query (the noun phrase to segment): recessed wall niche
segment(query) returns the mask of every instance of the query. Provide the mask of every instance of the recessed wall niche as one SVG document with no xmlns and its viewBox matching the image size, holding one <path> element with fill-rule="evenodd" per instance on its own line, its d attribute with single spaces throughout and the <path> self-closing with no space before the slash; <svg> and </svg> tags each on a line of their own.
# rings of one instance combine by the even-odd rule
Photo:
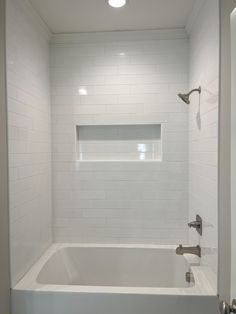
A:
<svg viewBox="0 0 236 314">
<path fill-rule="evenodd" d="M 76 143 L 77 149 L 77 160 L 84 161 L 157 161 L 161 161 L 162 157 L 161 128 L 160 124 L 144 124 L 140 125 L 96 125 L 76 126 L 76 131 L 77 139 Z"/>
</svg>

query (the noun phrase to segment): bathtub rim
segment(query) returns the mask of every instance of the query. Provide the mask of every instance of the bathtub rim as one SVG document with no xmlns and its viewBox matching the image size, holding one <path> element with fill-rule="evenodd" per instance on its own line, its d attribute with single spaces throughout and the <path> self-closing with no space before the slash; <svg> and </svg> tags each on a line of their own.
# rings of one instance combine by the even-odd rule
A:
<svg viewBox="0 0 236 314">
<path fill-rule="evenodd" d="M 46 292 L 56 293 L 60 292 L 83 293 L 99 293 L 132 294 L 164 295 L 186 295 L 215 296 L 216 294 L 209 280 L 211 276 L 210 271 L 208 267 L 200 266 L 198 257 L 190 254 L 184 254 L 183 258 L 185 258 L 193 274 L 195 282 L 194 286 L 190 287 L 175 288 L 169 287 L 144 287 L 100 286 L 69 285 L 42 284 L 37 282 L 37 278 L 41 270 L 49 259 L 57 252 L 62 249 L 70 247 L 111 248 L 125 248 L 156 249 L 162 249 L 175 250 L 178 245 L 165 245 L 143 244 L 106 244 L 84 243 L 55 243 L 50 246 L 25 275 L 13 288 L 14 291 L 23 291 Z"/>
</svg>

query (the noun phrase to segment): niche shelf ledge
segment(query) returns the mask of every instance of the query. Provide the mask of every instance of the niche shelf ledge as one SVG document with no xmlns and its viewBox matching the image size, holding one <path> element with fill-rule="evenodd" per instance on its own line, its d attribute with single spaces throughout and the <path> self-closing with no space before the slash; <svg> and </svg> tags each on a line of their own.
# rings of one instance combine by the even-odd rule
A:
<svg viewBox="0 0 236 314">
<path fill-rule="evenodd" d="M 162 161 L 162 153 L 161 124 L 143 124 L 137 125 L 88 125 L 76 126 L 76 143 L 77 161 L 112 161 L 116 162 L 123 161 L 127 162 L 134 161 Z"/>
</svg>

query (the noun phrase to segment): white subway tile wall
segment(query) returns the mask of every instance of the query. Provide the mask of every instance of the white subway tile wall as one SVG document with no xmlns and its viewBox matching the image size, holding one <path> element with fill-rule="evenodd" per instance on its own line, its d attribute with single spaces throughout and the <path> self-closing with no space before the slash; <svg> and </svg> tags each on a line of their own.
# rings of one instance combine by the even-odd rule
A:
<svg viewBox="0 0 236 314">
<path fill-rule="evenodd" d="M 204 0 L 190 32 L 190 40 L 181 33 L 158 32 L 159 39 L 155 39 L 155 30 L 147 40 L 146 32 L 134 32 L 134 39 L 129 39 L 132 33 L 126 32 L 117 34 L 63 35 L 60 44 L 57 36 L 52 36 L 51 59 L 49 64 L 49 40 L 47 33 L 27 1 L 7 0 L 7 74 L 10 198 L 10 234 L 12 287 L 20 279 L 50 244 L 53 236 L 56 242 L 135 243 L 175 244 L 180 243 L 200 244 L 202 248 L 202 264 L 212 269 L 216 288 L 217 260 L 217 163 L 219 58 L 218 9 L 214 0 Z M 129 151 L 135 150 L 128 142 L 118 146 L 106 141 L 84 143 L 88 160 L 78 160 L 78 140 L 76 128 L 95 127 L 112 126 L 119 128 L 123 125 L 127 128 L 132 125 L 161 126 L 161 155 L 153 161 L 133 160 L 121 160 L 125 157 L 116 158 L 116 152 L 121 149 Z M 191 96 L 191 103 L 188 107 L 177 97 L 177 93 L 187 91 L 200 85 L 202 89 L 200 100 L 197 94 Z M 187 230 L 187 220 L 194 220 L 197 213 L 203 217 L 203 237 L 199 237 L 195 230 Z M 110 150 L 112 161 L 103 160 Z M 51 192 L 53 193 L 53 220 L 52 215 Z M 51 77 L 51 93 L 50 88 L 49 69 Z M 95 152 L 101 156 L 96 160 Z M 51 160 L 53 169 L 51 182 Z M 51 145 L 53 153 L 51 158 Z"/>
<path fill-rule="evenodd" d="M 188 217 L 188 107 L 178 99 L 177 93 L 188 89 L 189 54 L 187 38 L 178 39 L 146 40 L 141 32 L 139 40 L 135 34 L 135 41 L 110 40 L 93 43 L 78 43 L 51 44 L 51 59 L 53 166 L 53 190 L 54 220 L 53 224 L 54 240 L 58 242 L 134 243 L 150 243 L 167 244 L 186 243 L 188 239 L 187 223 Z M 140 124 L 162 125 L 162 161 L 78 161 L 76 150 L 76 126 L 115 125 L 137 125 Z"/>
<path fill-rule="evenodd" d="M 12 287 L 19 280 L 51 243 L 51 217 L 52 213 L 51 206 L 51 135 L 50 102 L 49 55 L 49 47 L 46 35 L 36 24 L 36 20 L 30 7 L 15 0 L 7 0 L 7 83 L 9 154 L 10 196 L 10 237 L 11 259 L 11 269 Z"/>
<path fill-rule="evenodd" d="M 199 104 L 199 97 L 196 95 L 192 95 L 189 115 L 189 210 L 190 220 L 194 220 L 197 213 L 201 215 L 203 219 L 203 236 L 199 237 L 194 230 L 190 230 L 190 243 L 200 243 L 203 252 L 202 263 L 210 268 L 213 272 L 215 279 L 215 288 L 217 289 L 216 283 L 217 273 L 217 243 L 218 239 L 217 230 L 217 183 L 218 117 L 218 95 L 219 73 L 219 15 L 217 3 L 213 0 L 206 0 L 203 4 L 199 12 L 190 34 L 190 88 L 202 86 L 202 92 Z"/>
</svg>

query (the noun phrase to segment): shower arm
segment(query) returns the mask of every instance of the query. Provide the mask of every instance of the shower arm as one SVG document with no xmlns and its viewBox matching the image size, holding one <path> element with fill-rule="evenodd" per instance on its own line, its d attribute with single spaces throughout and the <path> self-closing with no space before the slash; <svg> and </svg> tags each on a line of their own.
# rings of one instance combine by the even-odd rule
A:
<svg viewBox="0 0 236 314">
<path fill-rule="evenodd" d="M 190 96 L 192 93 L 197 91 L 200 95 L 201 93 L 201 88 L 199 85 L 199 88 L 192 89 L 187 95 L 188 96 Z"/>
</svg>

